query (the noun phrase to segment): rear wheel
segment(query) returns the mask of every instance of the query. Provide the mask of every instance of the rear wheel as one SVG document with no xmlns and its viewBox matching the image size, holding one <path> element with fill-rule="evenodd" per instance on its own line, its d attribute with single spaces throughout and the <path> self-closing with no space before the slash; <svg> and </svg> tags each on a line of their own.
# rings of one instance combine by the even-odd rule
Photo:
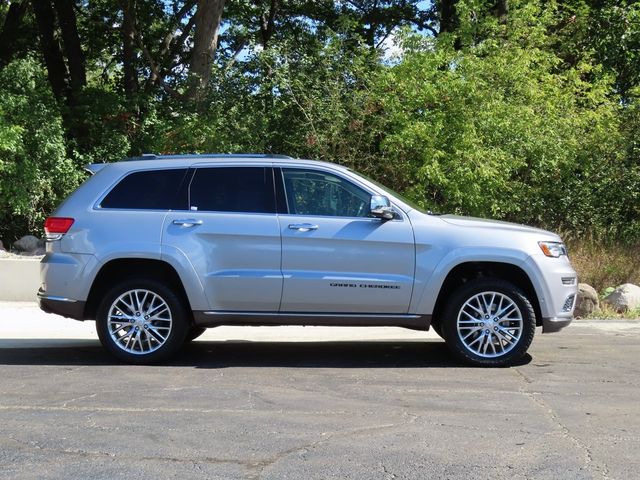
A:
<svg viewBox="0 0 640 480">
<path fill-rule="evenodd" d="M 536 322 L 535 314 L 531 303 L 523 291 L 509 282 L 497 279 L 476 279 L 468 282 L 452 295 L 443 314 L 441 327 L 443 335 L 448 346 L 455 355 L 466 362 L 478 366 L 493 366 L 497 367 L 511 365 L 525 355 L 534 337 Z"/>
<path fill-rule="evenodd" d="M 116 286 L 105 296 L 98 309 L 96 321 L 96 329 L 101 342 L 110 353 L 124 362 L 138 364 L 149 364 L 164 360 L 175 354 L 184 342 L 188 331 L 188 312 L 182 300 L 175 292 L 165 285 L 152 279 L 138 279 L 125 281 Z"/>
</svg>

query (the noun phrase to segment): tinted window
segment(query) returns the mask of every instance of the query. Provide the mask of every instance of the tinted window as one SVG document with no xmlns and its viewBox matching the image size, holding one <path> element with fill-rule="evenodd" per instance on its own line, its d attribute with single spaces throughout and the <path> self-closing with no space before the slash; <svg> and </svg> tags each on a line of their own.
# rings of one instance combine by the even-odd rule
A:
<svg viewBox="0 0 640 480">
<path fill-rule="evenodd" d="M 198 168 L 190 185 L 190 206 L 191 210 L 208 211 L 233 212 L 275 213 L 275 203 L 273 182 L 271 168 L 255 167 L 219 167 L 215 168 Z"/>
<path fill-rule="evenodd" d="M 186 174 L 187 169 L 169 169 L 163 170 L 134 172 L 128 175 L 117 184 L 102 201 L 100 207 L 105 208 L 144 209 L 158 209 L 165 210 L 185 207 L 177 204 L 177 192 Z"/>
<path fill-rule="evenodd" d="M 283 174 L 288 205 L 290 213 L 301 215 L 341 216 L 354 217 L 365 217 L 369 215 L 370 201 L 370 195 L 359 187 L 335 175 L 319 171 L 295 169 L 283 169 Z"/>
</svg>

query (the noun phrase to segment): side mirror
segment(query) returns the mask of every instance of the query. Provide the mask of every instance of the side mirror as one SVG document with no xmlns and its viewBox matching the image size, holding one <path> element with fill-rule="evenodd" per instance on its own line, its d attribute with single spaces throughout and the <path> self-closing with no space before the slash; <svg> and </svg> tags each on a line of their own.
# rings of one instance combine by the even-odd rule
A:
<svg viewBox="0 0 640 480">
<path fill-rule="evenodd" d="M 386 196 L 376 195 L 372 195 L 370 202 L 370 212 L 371 216 L 385 220 L 390 220 L 394 218 L 394 213 L 389 200 Z"/>
</svg>

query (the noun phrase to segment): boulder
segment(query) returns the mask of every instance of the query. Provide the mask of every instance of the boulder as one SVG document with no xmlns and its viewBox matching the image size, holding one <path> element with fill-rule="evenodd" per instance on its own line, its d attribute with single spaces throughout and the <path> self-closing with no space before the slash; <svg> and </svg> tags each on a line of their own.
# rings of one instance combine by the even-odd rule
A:
<svg viewBox="0 0 640 480">
<path fill-rule="evenodd" d="M 6 251 L 2 249 L 0 249 L 0 259 L 2 258 L 6 258 L 10 257 L 10 254 Z"/>
<path fill-rule="evenodd" d="M 619 312 L 624 312 L 635 309 L 640 308 L 640 286 L 628 283 L 619 286 L 602 300 Z"/>
<path fill-rule="evenodd" d="M 599 309 L 599 300 L 597 292 L 594 288 L 587 284 L 583 283 L 579 283 L 576 303 L 574 312 L 574 316 L 583 318 L 588 316 Z"/>
<path fill-rule="evenodd" d="M 13 244 L 14 248 L 19 251 L 24 252 L 32 252 L 38 249 L 41 245 L 41 241 L 36 237 L 32 235 L 27 235 L 22 237 Z"/>
</svg>

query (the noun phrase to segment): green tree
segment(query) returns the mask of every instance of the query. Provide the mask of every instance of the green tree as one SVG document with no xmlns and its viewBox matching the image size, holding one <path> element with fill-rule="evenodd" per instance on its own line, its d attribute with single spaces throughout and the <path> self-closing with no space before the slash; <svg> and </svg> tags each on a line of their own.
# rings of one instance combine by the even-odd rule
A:
<svg viewBox="0 0 640 480">
<path fill-rule="evenodd" d="M 394 162 L 409 167 L 406 172 L 409 196 L 429 209 L 506 219 L 552 227 L 582 231 L 593 228 L 606 229 L 605 215 L 589 216 L 585 211 L 611 209 L 615 204 L 603 205 L 588 194 L 592 189 L 605 188 L 607 181 L 592 172 L 615 172 L 624 162 L 618 103 L 609 95 L 612 86 L 605 75 L 594 75 L 593 65 L 581 63 L 570 69 L 560 69 L 561 61 L 549 47 L 547 27 L 555 12 L 552 6 L 542 8 L 524 2 L 512 7 L 507 25 L 496 21 L 480 26 L 463 23 L 471 16 L 462 15 L 461 32 L 479 29 L 495 32 L 476 43 L 464 43 L 461 50 L 454 50 L 448 38 L 431 41 L 407 39 L 413 46 L 400 64 L 390 69 L 381 79 L 378 96 L 383 99 L 384 109 L 391 123 L 382 148 Z M 462 2 L 458 6 L 463 13 L 468 6 Z"/>
<path fill-rule="evenodd" d="M 81 174 L 77 165 L 67 157 L 61 115 L 42 67 L 34 59 L 14 60 L 0 72 L 0 97 L 2 101 L 0 108 L 0 236 L 6 240 L 13 240 L 26 233 L 39 233 L 44 219 L 52 210 L 80 182 Z"/>
</svg>

